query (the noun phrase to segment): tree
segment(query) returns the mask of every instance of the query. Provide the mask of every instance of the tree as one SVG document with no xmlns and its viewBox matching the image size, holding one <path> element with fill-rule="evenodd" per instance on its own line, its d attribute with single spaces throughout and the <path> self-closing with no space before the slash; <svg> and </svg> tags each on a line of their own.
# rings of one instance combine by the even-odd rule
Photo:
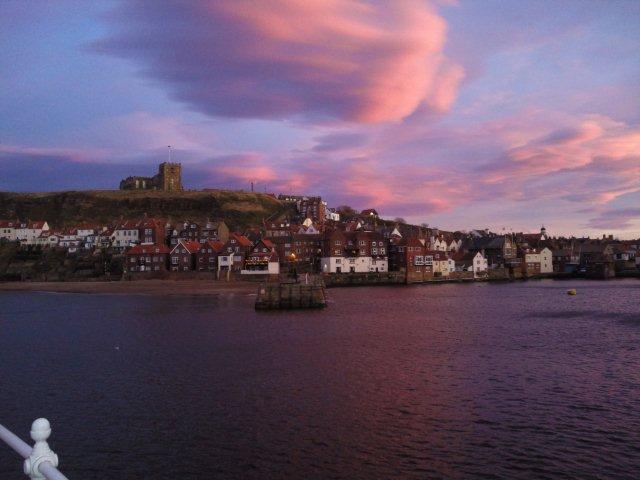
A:
<svg viewBox="0 0 640 480">
<path fill-rule="evenodd" d="M 407 223 L 405 219 L 401 217 L 396 217 L 395 219 L 394 217 L 394 222 L 398 223 L 405 224 Z"/>
<path fill-rule="evenodd" d="M 349 217 L 355 215 L 357 212 L 351 207 L 347 205 L 341 205 L 336 208 L 336 212 L 340 214 L 342 218 L 343 217 Z"/>
</svg>

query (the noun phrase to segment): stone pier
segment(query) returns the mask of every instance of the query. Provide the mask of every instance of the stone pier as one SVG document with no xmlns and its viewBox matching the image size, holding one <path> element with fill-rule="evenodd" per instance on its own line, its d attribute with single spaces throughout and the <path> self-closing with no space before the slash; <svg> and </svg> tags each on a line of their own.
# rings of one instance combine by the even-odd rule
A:
<svg viewBox="0 0 640 480">
<path fill-rule="evenodd" d="M 255 305 L 256 310 L 302 309 L 311 308 L 322 308 L 326 307 L 326 298 L 324 285 L 320 283 L 307 284 L 303 283 L 275 282 L 268 282 L 260 285 Z"/>
</svg>

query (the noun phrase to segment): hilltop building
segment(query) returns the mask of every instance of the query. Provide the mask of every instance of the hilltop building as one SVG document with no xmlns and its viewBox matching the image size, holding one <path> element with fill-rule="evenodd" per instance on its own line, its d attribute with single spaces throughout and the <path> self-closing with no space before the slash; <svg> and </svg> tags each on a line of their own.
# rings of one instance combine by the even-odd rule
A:
<svg viewBox="0 0 640 480">
<path fill-rule="evenodd" d="M 152 177 L 148 177 L 130 176 L 120 182 L 120 190 L 159 190 L 171 192 L 182 191 L 181 176 L 181 163 L 174 163 L 164 162 L 159 165 L 159 173 Z"/>
</svg>

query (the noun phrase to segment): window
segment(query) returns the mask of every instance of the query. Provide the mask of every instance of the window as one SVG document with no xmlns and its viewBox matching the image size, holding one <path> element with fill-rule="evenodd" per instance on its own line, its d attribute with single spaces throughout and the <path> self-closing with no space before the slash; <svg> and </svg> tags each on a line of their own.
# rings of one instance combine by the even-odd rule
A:
<svg viewBox="0 0 640 480">
<path fill-rule="evenodd" d="M 131 263 L 135 263 L 136 259 L 133 257 L 131 257 L 130 260 Z"/>
<path fill-rule="evenodd" d="M 171 258 L 171 262 L 173 265 L 177 265 L 179 260 L 179 258 L 174 256 L 174 257 Z"/>
</svg>

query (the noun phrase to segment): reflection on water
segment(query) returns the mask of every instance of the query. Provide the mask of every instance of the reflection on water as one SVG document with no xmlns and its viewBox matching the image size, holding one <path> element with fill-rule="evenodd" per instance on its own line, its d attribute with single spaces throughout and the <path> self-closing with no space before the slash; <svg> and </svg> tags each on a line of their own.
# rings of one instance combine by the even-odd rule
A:
<svg viewBox="0 0 640 480">
<path fill-rule="evenodd" d="M 52 447 L 61 455 L 61 469 L 72 478 L 125 479 L 264 478 L 638 478 L 640 464 L 640 282 L 546 282 L 365 288 L 329 290 L 331 306 L 323 311 L 255 313 L 252 308 L 253 296 L 235 294 L 207 297 L 174 297 L 0 293 L 0 421 L 26 439 L 31 420 L 46 415 L 54 426 Z M 20 460 L 8 449 L 0 446 L 0 479 L 21 479 Z M 566 288 L 578 288 L 578 296 L 566 296 Z"/>
</svg>

